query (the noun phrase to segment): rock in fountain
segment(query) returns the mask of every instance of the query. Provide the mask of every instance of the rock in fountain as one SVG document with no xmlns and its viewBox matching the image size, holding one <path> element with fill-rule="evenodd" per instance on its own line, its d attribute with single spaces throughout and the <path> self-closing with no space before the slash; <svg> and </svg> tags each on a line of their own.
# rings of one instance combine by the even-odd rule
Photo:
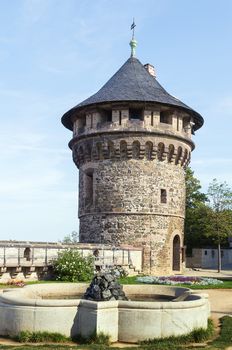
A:
<svg viewBox="0 0 232 350">
<path fill-rule="evenodd" d="M 87 289 L 84 295 L 84 299 L 95 301 L 103 301 L 124 300 L 128 300 L 128 299 L 122 289 L 122 287 L 119 283 L 116 277 L 111 273 L 100 273 L 94 277 L 90 285 Z"/>
</svg>

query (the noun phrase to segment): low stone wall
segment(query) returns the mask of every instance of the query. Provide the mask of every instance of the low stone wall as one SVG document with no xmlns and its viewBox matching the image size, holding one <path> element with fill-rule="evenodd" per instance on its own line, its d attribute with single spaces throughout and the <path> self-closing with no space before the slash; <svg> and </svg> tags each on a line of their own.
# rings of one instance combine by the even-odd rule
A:
<svg viewBox="0 0 232 350">
<path fill-rule="evenodd" d="M 107 301 L 99 302 L 76 299 L 57 299 L 51 300 L 46 298 L 53 296 L 55 298 L 59 296 L 81 294 L 87 289 L 87 284 L 64 283 L 60 284 L 34 285 L 15 290 L 10 290 L 0 293 L 0 335 L 16 336 L 20 331 L 39 331 L 58 332 L 68 336 L 75 336 L 80 334 L 84 337 L 88 337 L 94 332 L 103 332 L 110 335 L 112 341 L 132 342 L 133 343 L 150 338 L 158 338 L 185 334 L 196 328 L 206 328 L 209 315 L 209 302 L 205 295 L 190 294 L 185 301 L 177 302 L 115 301 Z M 126 285 L 123 289 L 129 298 L 131 294 L 144 295 L 166 295 L 177 297 L 190 290 L 185 288 L 164 286 L 144 285 Z"/>
<path fill-rule="evenodd" d="M 44 278 L 48 273 L 53 260 L 57 258 L 59 252 L 63 250 L 72 248 L 76 249 L 84 256 L 95 254 L 95 266 L 123 266 L 131 274 L 142 270 L 143 251 L 139 248 L 134 248 L 130 246 L 114 247 L 109 245 L 95 244 L 86 244 L 80 243 L 73 245 L 66 245 L 58 243 L 11 241 L 0 241 L 0 282 L 4 283 L 13 278 L 33 280 L 40 278 Z"/>
</svg>

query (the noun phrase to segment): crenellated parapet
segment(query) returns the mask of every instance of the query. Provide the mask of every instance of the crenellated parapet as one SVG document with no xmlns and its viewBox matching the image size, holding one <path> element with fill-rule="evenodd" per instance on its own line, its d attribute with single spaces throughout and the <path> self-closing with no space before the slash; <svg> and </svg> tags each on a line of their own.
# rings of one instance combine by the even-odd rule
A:
<svg viewBox="0 0 232 350">
<path fill-rule="evenodd" d="M 189 164 L 191 155 L 191 146 L 185 143 L 174 140 L 170 140 L 167 138 L 160 138 L 148 136 L 139 137 L 134 136 L 124 137 L 111 138 L 107 137 L 83 139 L 72 145 L 73 153 L 73 159 L 78 168 L 83 164 L 94 161 L 100 161 L 110 159 L 113 161 L 131 159 L 153 161 L 166 162 L 185 167 Z"/>
</svg>

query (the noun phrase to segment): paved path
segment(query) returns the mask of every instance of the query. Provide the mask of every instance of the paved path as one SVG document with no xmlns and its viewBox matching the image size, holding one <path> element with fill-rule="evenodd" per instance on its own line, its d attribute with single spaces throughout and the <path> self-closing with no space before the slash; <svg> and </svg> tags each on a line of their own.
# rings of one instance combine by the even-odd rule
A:
<svg viewBox="0 0 232 350">
<path fill-rule="evenodd" d="M 211 311 L 212 317 L 219 318 L 225 315 L 229 315 L 232 316 L 232 289 L 212 289 L 207 290 L 203 289 L 205 290 L 197 290 L 197 292 L 202 293 L 206 293 L 209 295 L 209 299 L 211 307 Z"/>
<path fill-rule="evenodd" d="M 227 278 L 232 280 L 232 270 L 223 270 L 219 273 L 218 274 L 217 270 L 201 269 L 194 269 L 196 270 L 190 269 L 186 269 L 184 273 L 182 273 L 186 276 L 192 276 L 205 277 L 222 278 Z"/>
</svg>

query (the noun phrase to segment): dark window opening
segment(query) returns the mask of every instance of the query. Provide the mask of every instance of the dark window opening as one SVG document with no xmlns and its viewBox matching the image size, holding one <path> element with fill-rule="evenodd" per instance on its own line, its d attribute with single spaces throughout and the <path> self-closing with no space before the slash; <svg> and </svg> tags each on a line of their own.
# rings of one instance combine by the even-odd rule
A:
<svg viewBox="0 0 232 350">
<path fill-rule="evenodd" d="M 121 125 L 122 121 L 122 113 L 123 112 L 119 111 L 119 125 Z"/>
<path fill-rule="evenodd" d="M 204 255 L 207 255 L 207 250 L 205 250 L 204 253 Z"/>
<path fill-rule="evenodd" d="M 89 173 L 85 173 L 84 183 L 85 191 L 84 190 L 85 196 L 85 206 L 91 206 L 93 203 L 93 172 L 87 172 Z"/>
<path fill-rule="evenodd" d="M 190 118 L 188 117 L 184 117 L 183 120 L 183 128 L 186 132 L 191 128 L 190 125 Z"/>
<path fill-rule="evenodd" d="M 120 143 L 120 155 L 121 159 L 126 159 L 127 157 L 127 145 L 126 141 L 123 141 L 123 139 Z"/>
<path fill-rule="evenodd" d="M 172 124 L 172 116 L 167 112 L 165 112 L 161 111 L 160 114 L 160 123 L 171 124 Z"/>
<path fill-rule="evenodd" d="M 32 260 L 31 259 L 31 250 L 28 246 L 26 249 L 25 247 L 24 254 L 24 258 L 28 261 Z"/>
<path fill-rule="evenodd" d="M 151 112 L 151 126 L 155 125 L 154 124 L 154 114 L 155 113 Z"/>
<path fill-rule="evenodd" d="M 107 111 L 106 114 L 106 121 L 108 122 L 112 122 L 112 111 L 110 110 L 111 111 Z"/>
<path fill-rule="evenodd" d="M 129 119 L 138 120 L 143 120 L 143 113 L 142 109 L 130 109 L 129 112 Z"/>
<path fill-rule="evenodd" d="M 161 197 L 161 203 L 167 203 L 167 191 L 165 189 L 161 189 L 160 195 Z"/>
<path fill-rule="evenodd" d="M 139 159 L 140 155 L 140 143 L 138 141 L 134 141 L 132 145 L 132 158 L 135 159 Z"/>
</svg>

